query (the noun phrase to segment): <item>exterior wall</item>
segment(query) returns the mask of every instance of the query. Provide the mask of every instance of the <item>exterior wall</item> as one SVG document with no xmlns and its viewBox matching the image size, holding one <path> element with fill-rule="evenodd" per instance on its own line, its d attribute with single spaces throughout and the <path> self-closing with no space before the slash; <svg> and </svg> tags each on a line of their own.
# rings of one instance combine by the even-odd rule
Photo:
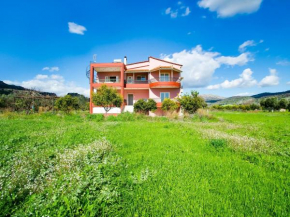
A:
<svg viewBox="0 0 290 217">
<path fill-rule="evenodd" d="M 180 92 L 180 89 L 176 88 L 177 89 L 173 88 L 155 88 L 157 89 L 153 88 L 155 89 L 150 89 L 149 92 L 149 97 L 154 99 L 159 98 L 160 98 L 160 93 L 163 92 L 169 92 L 170 94 L 170 98 L 172 99 L 178 96 Z"/>
<path fill-rule="evenodd" d="M 124 92 L 124 99 L 126 99 L 128 103 L 128 94 L 133 94 L 133 103 L 134 103 L 140 99 L 148 99 L 149 97 L 149 91 L 148 89 L 142 90 L 136 90 L 132 89 L 132 90 L 125 89 Z"/>
</svg>

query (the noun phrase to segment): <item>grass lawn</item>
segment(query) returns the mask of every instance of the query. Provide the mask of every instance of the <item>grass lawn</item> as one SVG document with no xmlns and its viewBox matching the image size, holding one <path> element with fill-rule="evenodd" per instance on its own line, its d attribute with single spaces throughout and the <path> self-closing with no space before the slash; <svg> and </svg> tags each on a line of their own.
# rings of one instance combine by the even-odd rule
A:
<svg viewBox="0 0 290 217">
<path fill-rule="evenodd" d="M 164 118 L 143 118 L 125 114 L 119 117 L 110 117 L 105 121 L 99 116 L 93 116 L 85 114 L 64 115 L 42 114 L 29 115 L 5 114 L 0 115 L 0 188 L 1 192 L 0 209 L 0 216 L 118 216 L 199 216 L 203 215 L 224 216 L 290 216 L 290 113 L 258 113 L 214 112 L 215 119 L 197 118 L 182 120 L 168 120 Z"/>
</svg>

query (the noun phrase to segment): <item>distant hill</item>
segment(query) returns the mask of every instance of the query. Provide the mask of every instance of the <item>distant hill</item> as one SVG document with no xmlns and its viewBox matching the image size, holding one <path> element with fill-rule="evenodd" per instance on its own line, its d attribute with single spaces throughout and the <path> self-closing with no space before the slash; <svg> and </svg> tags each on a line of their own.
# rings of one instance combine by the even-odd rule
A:
<svg viewBox="0 0 290 217">
<path fill-rule="evenodd" d="M 210 104 L 211 103 L 215 103 L 224 99 L 226 98 L 221 96 L 210 94 L 201 94 L 200 97 L 202 97 L 206 102 Z"/>
<path fill-rule="evenodd" d="M 66 95 L 70 95 L 70 96 L 79 98 L 79 100 L 85 101 L 89 102 L 91 100 L 89 98 L 84 96 L 84 95 L 76 93 L 69 93 Z"/>
<path fill-rule="evenodd" d="M 255 98 L 259 98 L 273 96 L 278 96 L 285 95 L 285 97 L 286 97 L 290 96 L 290 90 L 282 92 L 271 93 L 267 92 L 266 92 L 251 96 L 251 97 Z"/>
<path fill-rule="evenodd" d="M 2 81 L 0 81 L 0 89 L 5 89 L 20 90 L 27 90 L 25 88 L 20 86 L 12 85 L 7 84 Z"/>
<path fill-rule="evenodd" d="M 276 97 L 279 99 L 283 98 L 288 99 L 290 99 L 290 90 L 288 90 L 288 91 L 272 93 L 264 93 L 258 94 L 251 96 L 235 96 L 227 98 L 224 99 L 216 102 L 214 104 L 224 105 L 241 104 L 246 104 L 259 103 L 261 99 L 269 98 L 272 97 Z"/>
<path fill-rule="evenodd" d="M 28 89 L 21 86 L 6 84 L 5 82 L 1 81 L 0 82 L 0 94 L 8 95 L 11 94 L 16 93 L 21 94 L 21 92 L 26 93 L 29 91 L 32 91 L 38 94 L 38 95 L 49 96 L 58 96 L 54 93 L 49 92 L 45 92 L 33 90 Z"/>
</svg>

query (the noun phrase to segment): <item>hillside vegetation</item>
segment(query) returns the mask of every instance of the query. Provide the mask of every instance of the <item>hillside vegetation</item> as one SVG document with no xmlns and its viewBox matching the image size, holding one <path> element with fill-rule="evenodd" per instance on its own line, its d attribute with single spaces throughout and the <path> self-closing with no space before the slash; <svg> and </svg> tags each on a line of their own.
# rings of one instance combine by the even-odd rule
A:
<svg viewBox="0 0 290 217">
<path fill-rule="evenodd" d="M 184 120 L 169 120 L 165 118 L 152 118 L 124 113 L 118 117 L 110 116 L 106 119 L 102 116 L 79 113 L 69 115 L 48 113 L 28 115 L 10 113 L 0 114 L 0 185 L 1 191 L 0 216 L 206 216 L 289 216 L 290 192 L 289 170 L 290 142 L 290 113 L 260 113 L 216 112 L 206 116 L 199 114 Z"/>
</svg>

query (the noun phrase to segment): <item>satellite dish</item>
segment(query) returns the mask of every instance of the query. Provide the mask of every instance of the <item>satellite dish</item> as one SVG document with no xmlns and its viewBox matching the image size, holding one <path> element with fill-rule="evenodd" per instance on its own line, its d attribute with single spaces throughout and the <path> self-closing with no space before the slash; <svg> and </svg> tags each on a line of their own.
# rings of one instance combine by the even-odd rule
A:
<svg viewBox="0 0 290 217">
<path fill-rule="evenodd" d="M 97 56 L 97 54 L 94 54 L 93 57 L 93 62 L 96 62 Z"/>
</svg>

